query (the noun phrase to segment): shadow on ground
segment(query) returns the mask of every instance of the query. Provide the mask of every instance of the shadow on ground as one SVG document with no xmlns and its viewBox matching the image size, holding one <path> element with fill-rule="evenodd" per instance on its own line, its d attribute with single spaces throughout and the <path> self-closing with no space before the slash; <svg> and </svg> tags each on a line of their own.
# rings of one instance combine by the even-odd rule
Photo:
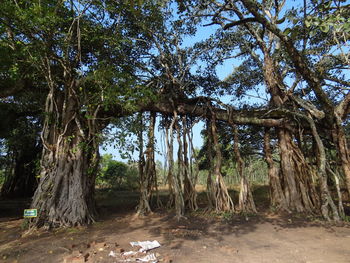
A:
<svg viewBox="0 0 350 263">
<path fill-rule="evenodd" d="M 254 194 L 257 198 L 258 215 L 242 215 L 226 213 L 219 214 L 205 211 L 205 193 L 200 193 L 198 198 L 200 207 L 198 211 L 188 214 L 182 220 L 176 220 L 174 212 L 164 208 L 160 209 L 156 208 L 154 213 L 145 217 L 135 217 L 135 211 L 139 197 L 138 192 L 116 191 L 111 190 L 97 191 L 97 200 L 101 217 L 96 223 L 88 227 L 63 229 L 49 232 L 41 231 L 26 237 L 21 237 L 23 220 L 21 218 L 23 211 L 28 205 L 29 200 L 0 200 L 0 257 L 6 262 L 45 262 L 61 262 L 64 256 L 73 252 L 77 249 L 84 249 L 90 242 L 104 242 L 112 244 L 118 243 L 119 248 L 130 249 L 129 241 L 155 240 L 161 241 L 162 247 L 156 251 L 179 262 L 266 262 L 259 261 L 261 254 L 272 260 L 267 262 L 278 262 L 279 254 L 275 254 L 277 250 L 284 249 L 287 254 L 289 250 L 304 251 L 299 245 L 304 244 L 306 254 L 300 254 L 300 258 L 290 257 L 291 261 L 283 260 L 279 262 L 301 262 L 308 257 L 317 258 L 316 248 L 312 247 L 320 242 L 330 251 L 334 248 L 334 255 L 329 251 L 329 262 L 345 262 L 341 256 L 347 254 L 342 249 L 342 243 L 347 244 L 350 240 L 350 227 L 348 223 L 334 224 L 325 222 L 317 218 L 299 214 L 277 214 L 270 211 L 268 207 L 267 188 L 263 187 L 256 187 Z M 166 204 L 166 194 L 160 191 L 160 199 Z M 98 262 L 113 262 L 111 258 L 105 257 Z M 237 200 L 237 192 L 232 191 L 233 200 Z M 315 249 L 315 256 L 311 253 Z M 237 261 L 233 260 L 233 254 Z"/>
</svg>

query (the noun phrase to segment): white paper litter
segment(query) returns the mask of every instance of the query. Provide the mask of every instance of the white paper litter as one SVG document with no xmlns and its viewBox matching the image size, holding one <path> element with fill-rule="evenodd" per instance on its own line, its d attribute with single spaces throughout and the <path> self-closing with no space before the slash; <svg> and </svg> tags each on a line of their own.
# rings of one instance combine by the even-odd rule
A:
<svg viewBox="0 0 350 263">
<path fill-rule="evenodd" d="M 122 255 L 124 256 L 128 256 L 137 254 L 137 252 L 131 251 L 126 251 L 128 252 L 123 252 Z"/>
<path fill-rule="evenodd" d="M 156 257 L 153 253 L 151 254 L 141 258 L 137 258 L 136 260 L 143 262 L 147 262 L 151 261 L 153 262 L 157 262 L 157 258 Z"/>
<path fill-rule="evenodd" d="M 116 257 L 116 253 L 115 255 L 114 251 L 110 251 L 109 255 L 107 256 Z"/>
<path fill-rule="evenodd" d="M 161 246 L 159 242 L 155 240 L 153 241 L 146 241 L 130 242 L 130 244 L 132 247 L 136 246 L 140 246 L 141 247 L 140 252 L 147 251 L 152 249 L 157 248 Z"/>
</svg>

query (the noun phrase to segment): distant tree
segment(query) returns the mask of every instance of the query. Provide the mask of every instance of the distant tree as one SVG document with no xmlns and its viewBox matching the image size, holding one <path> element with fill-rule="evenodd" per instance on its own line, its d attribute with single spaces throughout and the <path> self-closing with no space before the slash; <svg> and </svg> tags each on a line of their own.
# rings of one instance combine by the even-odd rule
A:
<svg viewBox="0 0 350 263">
<path fill-rule="evenodd" d="M 137 189 L 139 185 L 138 178 L 138 173 L 137 169 L 135 165 L 129 164 L 114 160 L 111 154 L 106 154 L 102 156 L 101 161 L 100 170 L 98 175 L 96 181 L 97 186 L 104 188 L 112 188 L 126 190 L 133 190 Z"/>
</svg>

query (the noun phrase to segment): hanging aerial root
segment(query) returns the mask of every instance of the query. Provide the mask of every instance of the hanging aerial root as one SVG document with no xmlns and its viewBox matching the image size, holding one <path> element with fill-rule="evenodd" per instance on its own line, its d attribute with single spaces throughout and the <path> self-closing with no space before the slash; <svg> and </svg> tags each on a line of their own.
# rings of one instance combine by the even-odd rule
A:
<svg viewBox="0 0 350 263">
<path fill-rule="evenodd" d="M 214 112 L 212 112 L 212 118 L 210 123 L 211 129 L 211 134 L 207 136 L 212 136 L 215 153 L 215 160 L 214 173 L 215 179 L 214 188 L 210 190 L 214 190 L 215 202 L 215 209 L 217 212 L 230 211 L 234 212 L 234 205 L 231 196 L 230 196 L 226 185 L 224 181 L 221 173 L 222 161 L 222 156 L 220 146 L 218 141 L 218 137 L 216 123 L 216 117 Z"/>
<path fill-rule="evenodd" d="M 256 207 L 254 202 L 252 193 L 250 187 L 249 181 L 247 176 L 245 172 L 245 164 L 243 159 L 241 156 L 239 148 L 239 141 L 238 130 L 236 125 L 232 125 L 234 133 L 234 152 L 236 159 L 237 171 L 241 179 L 239 198 L 239 210 L 244 213 L 257 213 Z"/>
<path fill-rule="evenodd" d="M 188 135 L 188 131 L 186 119 L 186 116 L 182 116 L 182 127 L 183 135 L 182 139 L 183 151 L 182 165 L 183 171 L 182 171 L 184 179 L 183 181 L 184 187 L 184 197 L 185 207 L 190 210 L 193 211 L 197 210 L 197 195 L 193 178 L 192 168 L 190 167 L 188 155 L 188 144 L 187 139 Z"/>
</svg>

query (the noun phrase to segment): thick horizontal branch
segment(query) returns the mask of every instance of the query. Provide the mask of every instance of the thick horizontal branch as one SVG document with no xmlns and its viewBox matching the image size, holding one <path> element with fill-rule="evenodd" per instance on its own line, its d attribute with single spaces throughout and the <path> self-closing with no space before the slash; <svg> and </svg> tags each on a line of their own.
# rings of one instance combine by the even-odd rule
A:
<svg viewBox="0 0 350 263">
<path fill-rule="evenodd" d="M 290 122 L 288 118 L 285 118 L 285 113 L 277 109 L 271 110 L 237 110 L 230 106 L 223 104 L 219 106 L 225 107 L 225 109 L 211 105 L 220 103 L 207 97 L 183 98 L 179 99 L 163 96 L 165 97 L 159 97 L 157 101 L 147 102 L 148 103 L 143 102 L 137 105 L 131 110 L 125 110 L 121 104 L 117 105 L 117 104 L 105 111 L 101 110 L 98 117 L 100 119 L 104 119 L 108 122 L 109 117 L 122 117 L 129 116 L 137 112 L 145 112 L 143 111 L 157 112 L 166 115 L 173 115 L 175 111 L 179 115 L 186 115 L 196 117 L 200 117 L 204 119 L 209 119 L 212 117 L 212 113 L 215 113 L 217 120 L 219 120 L 234 124 L 243 125 L 254 125 L 264 127 L 290 127 Z"/>
<path fill-rule="evenodd" d="M 290 98 L 294 100 L 299 106 L 307 110 L 311 115 L 317 119 L 322 119 L 325 117 L 325 113 L 322 111 L 317 109 L 315 105 L 308 101 L 306 101 L 296 96 L 290 95 Z"/>
<path fill-rule="evenodd" d="M 223 29 L 226 30 L 232 27 L 237 26 L 250 22 L 257 22 L 257 20 L 256 19 L 252 17 L 253 18 L 247 18 L 233 22 L 229 23 L 224 25 Z"/>
<path fill-rule="evenodd" d="M 272 111 L 270 110 L 238 110 L 231 108 L 224 109 L 212 106 L 210 106 L 210 99 L 202 97 L 198 98 L 175 100 L 167 98 L 160 98 L 158 101 L 139 105 L 132 110 L 127 110 L 123 109 L 122 105 L 115 105 L 107 111 L 100 111 L 99 118 L 109 119 L 106 117 L 122 117 L 131 115 L 137 112 L 141 112 L 145 111 L 156 112 L 167 115 L 173 115 L 175 111 L 180 115 L 187 115 L 195 117 L 201 117 L 206 119 L 210 119 L 212 115 L 212 110 L 215 114 L 218 121 L 219 120 L 235 124 L 244 125 L 253 125 L 265 127 L 284 127 L 288 126 L 289 122 L 285 117 L 285 113 L 276 109 Z"/>
<path fill-rule="evenodd" d="M 173 114 L 175 110 L 179 115 L 189 115 L 197 117 L 207 118 L 211 118 L 212 115 L 211 110 L 215 113 L 217 119 L 231 123 L 243 125 L 254 125 L 268 127 L 281 127 L 286 125 L 285 119 L 278 115 L 276 111 L 273 113 L 276 117 L 265 115 L 269 112 L 263 110 L 259 111 L 251 110 L 252 111 L 244 110 L 240 110 L 228 109 L 226 110 L 215 107 L 212 107 L 208 105 L 202 105 L 192 104 L 190 99 L 187 104 L 186 101 L 177 102 L 165 101 L 161 101 L 144 107 L 143 110 L 157 112 L 165 114 Z"/>
</svg>

